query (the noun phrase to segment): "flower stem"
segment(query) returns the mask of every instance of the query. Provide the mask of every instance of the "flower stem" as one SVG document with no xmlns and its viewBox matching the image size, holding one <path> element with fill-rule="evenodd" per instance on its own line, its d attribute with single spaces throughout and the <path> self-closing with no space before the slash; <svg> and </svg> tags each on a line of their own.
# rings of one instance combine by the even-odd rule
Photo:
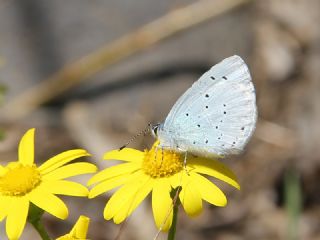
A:
<svg viewBox="0 0 320 240">
<path fill-rule="evenodd" d="M 175 238 L 176 233 L 176 229 L 178 217 L 178 213 L 180 202 L 178 197 L 181 189 L 179 188 L 175 189 L 174 189 L 171 194 L 173 201 L 173 217 L 172 222 L 168 235 L 167 240 L 174 240 Z"/>
<path fill-rule="evenodd" d="M 293 167 L 291 167 L 286 171 L 285 176 L 285 187 L 284 191 L 285 195 L 285 205 L 288 218 L 288 227 L 287 225 L 288 231 L 288 237 L 287 239 L 291 240 L 295 240 L 299 239 L 299 222 L 301 213 L 302 203 L 301 180 L 299 174 L 299 172 Z"/>
<path fill-rule="evenodd" d="M 44 211 L 35 205 L 31 203 L 29 210 L 28 218 L 28 222 L 32 224 L 33 226 L 37 231 L 43 240 L 51 240 L 44 226 L 41 221 L 41 217 L 42 217 Z"/>
<path fill-rule="evenodd" d="M 46 230 L 45 229 L 44 225 L 42 224 L 40 220 L 36 222 L 31 222 L 31 223 L 37 231 L 41 237 L 42 239 L 43 240 L 50 240 L 50 238 Z"/>
</svg>

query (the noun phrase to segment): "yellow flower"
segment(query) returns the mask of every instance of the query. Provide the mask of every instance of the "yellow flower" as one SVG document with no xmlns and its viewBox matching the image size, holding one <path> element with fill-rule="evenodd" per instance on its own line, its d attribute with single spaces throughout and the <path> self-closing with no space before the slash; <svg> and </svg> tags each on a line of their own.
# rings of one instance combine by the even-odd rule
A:
<svg viewBox="0 0 320 240">
<path fill-rule="evenodd" d="M 87 233 L 90 220 L 91 219 L 85 216 L 80 216 L 78 220 L 72 229 L 69 234 L 64 235 L 56 239 L 57 240 L 86 240 Z"/>
<path fill-rule="evenodd" d="M 195 157 L 188 157 L 186 166 L 184 166 L 184 155 L 167 150 L 157 148 L 159 142 L 155 142 L 152 148 L 143 152 L 134 149 L 126 148 L 120 151 L 116 150 L 108 152 L 104 155 L 104 160 L 121 160 L 126 162 L 106 169 L 104 169 L 92 177 L 88 183 L 89 185 L 96 184 L 91 190 L 89 194 L 89 198 L 93 198 L 105 192 L 117 187 L 121 186 L 113 195 L 105 206 L 104 213 L 104 218 L 108 220 L 113 218 L 113 221 L 118 224 L 125 220 L 146 197 L 152 191 L 152 206 L 155 223 L 160 230 L 166 231 L 170 228 L 172 221 L 172 199 L 170 195 L 172 189 L 176 189 L 181 186 L 179 197 L 184 209 L 189 216 L 197 216 L 202 210 L 202 199 L 216 206 L 225 206 L 227 202 L 225 195 L 219 188 L 201 174 L 212 176 L 221 180 L 240 190 L 240 187 L 233 172 L 221 163 L 215 160 Z"/>
<path fill-rule="evenodd" d="M 75 196 L 87 196 L 88 192 L 87 188 L 80 184 L 72 181 L 62 180 L 65 178 L 81 174 L 91 173 L 96 171 L 96 167 L 92 164 L 83 162 L 74 163 L 66 165 L 69 162 L 80 157 L 89 155 L 85 150 L 77 149 L 66 151 L 51 158 L 38 167 L 34 162 L 34 135 L 35 129 L 30 129 L 25 134 L 20 141 L 18 153 L 18 161 L 9 163 L 5 166 L 0 165 L 0 222 L 6 218 L 6 231 L 9 239 L 18 239 L 23 231 L 26 221 L 30 204 L 31 203 L 51 214 L 61 219 L 65 219 L 68 215 L 68 209 L 62 200 L 55 195 L 56 194 Z"/>
</svg>

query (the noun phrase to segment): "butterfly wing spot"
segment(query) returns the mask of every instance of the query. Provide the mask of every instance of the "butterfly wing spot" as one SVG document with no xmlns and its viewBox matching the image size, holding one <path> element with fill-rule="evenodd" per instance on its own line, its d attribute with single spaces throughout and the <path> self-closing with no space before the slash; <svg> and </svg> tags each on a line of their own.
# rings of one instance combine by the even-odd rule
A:
<svg viewBox="0 0 320 240">
<path fill-rule="evenodd" d="M 225 114 L 226 114 L 226 111 L 222 112 Z"/>
<path fill-rule="evenodd" d="M 215 80 L 215 77 L 211 76 L 210 78 L 213 80 Z"/>
<path fill-rule="evenodd" d="M 218 126 L 214 127 L 217 129 L 218 129 Z"/>
<path fill-rule="evenodd" d="M 227 77 L 225 76 L 221 77 L 226 80 L 227 80 Z"/>
<path fill-rule="evenodd" d="M 199 127 L 200 127 L 200 124 L 196 125 Z"/>
<path fill-rule="evenodd" d="M 194 142 L 193 140 L 193 144 L 196 144 L 195 140 Z"/>
<path fill-rule="evenodd" d="M 186 116 L 189 116 L 188 112 L 187 114 L 186 112 Z"/>
<path fill-rule="evenodd" d="M 208 141 L 208 140 L 206 140 L 205 142 L 207 145 Z"/>
<path fill-rule="evenodd" d="M 226 104 L 223 104 L 224 107 L 226 107 Z"/>
<path fill-rule="evenodd" d="M 245 128 L 246 127 L 242 127 L 241 130 L 243 131 Z"/>
<path fill-rule="evenodd" d="M 204 96 L 207 98 L 209 98 L 209 95 L 207 94 Z"/>
<path fill-rule="evenodd" d="M 208 109 L 208 106 L 205 106 L 206 109 Z"/>
</svg>

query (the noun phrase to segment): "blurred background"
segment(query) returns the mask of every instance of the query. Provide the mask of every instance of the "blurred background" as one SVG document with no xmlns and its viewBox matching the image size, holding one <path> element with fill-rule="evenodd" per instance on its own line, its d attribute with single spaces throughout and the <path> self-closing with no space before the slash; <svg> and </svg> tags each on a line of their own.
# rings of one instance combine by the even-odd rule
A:
<svg viewBox="0 0 320 240">
<path fill-rule="evenodd" d="M 219 61 L 234 54 L 240 55 L 247 63 L 251 71 L 256 89 L 259 118 L 257 128 L 248 146 L 242 155 L 222 160 L 237 174 L 241 187 L 240 192 L 218 181 L 214 182 L 226 192 L 229 202 L 225 208 L 216 208 L 204 203 L 204 211 L 198 218 L 190 219 L 180 210 L 177 234 L 177 239 L 216 239 L 220 240 L 263 239 L 320 239 L 320 126 L 320 27 L 320 0 L 270 0 L 266 1 L 224 0 L 199 1 L 189 0 L 111 0 L 107 1 L 99 0 L 0 0 L 0 160 L 2 165 L 17 159 L 18 141 L 27 129 L 36 126 L 36 160 L 38 164 L 59 152 L 73 148 L 84 148 L 94 155 L 89 159 L 103 169 L 108 163 L 102 161 L 103 152 L 119 147 L 146 127 L 149 122 L 156 123 L 164 120 L 168 112 L 179 96 L 202 74 Z M 91 218 L 88 238 L 98 240 L 115 239 L 121 227 L 104 220 L 102 212 L 108 196 L 104 195 L 91 200 L 67 197 L 62 197 L 68 204 L 70 215 L 66 222 L 45 214 L 45 223 L 52 237 L 56 237 L 68 231 L 81 213 Z M 153 220 L 150 201 L 144 201 L 121 229 L 121 239 L 153 239 L 157 232 Z M 130 146 L 140 149 L 150 146 L 153 139 L 149 136 L 136 139 Z M 40 239 L 31 226 L 27 224 L 22 239 Z M 4 223 L 0 223 L 0 239 L 5 239 Z M 90 176 L 84 176 L 77 180 L 85 183 Z M 160 235 L 158 239 L 165 239 L 166 235 Z"/>
</svg>

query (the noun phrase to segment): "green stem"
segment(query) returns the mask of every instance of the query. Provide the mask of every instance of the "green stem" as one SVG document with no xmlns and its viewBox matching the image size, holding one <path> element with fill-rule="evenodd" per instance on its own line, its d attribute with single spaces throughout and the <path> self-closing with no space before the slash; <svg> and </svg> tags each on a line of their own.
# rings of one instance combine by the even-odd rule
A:
<svg viewBox="0 0 320 240">
<path fill-rule="evenodd" d="M 34 228 L 35 228 L 43 240 L 51 240 L 44 226 L 41 221 L 41 218 L 44 212 L 44 211 L 35 205 L 31 203 L 30 206 L 28 216 L 28 222 L 32 224 Z"/>
<path fill-rule="evenodd" d="M 180 202 L 178 196 L 181 189 L 178 188 L 178 189 L 173 190 L 172 194 L 171 194 L 173 201 L 174 204 L 173 209 L 173 217 L 171 226 L 169 231 L 168 234 L 167 240 L 174 240 L 175 238 L 176 233 L 176 229 L 178 217 L 178 213 Z"/>
<path fill-rule="evenodd" d="M 299 235 L 299 220 L 301 212 L 302 204 L 302 192 L 300 182 L 299 173 L 293 166 L 286 171 L 285 178 L 285 205 L 287 213 L 288 219 L 288 235 L 287 239 L 290 240 L 297 240 Z"/>
<path fill-rule="evenodd" d="M 37 231 L 41 237 L 42 239 L 43 240 L 51 240 L 46 230 L 45 229 L 44 225 L 42 224 L 40 220 L 36 222 L 31 222 L 31 223 Z"/>
</svg>

